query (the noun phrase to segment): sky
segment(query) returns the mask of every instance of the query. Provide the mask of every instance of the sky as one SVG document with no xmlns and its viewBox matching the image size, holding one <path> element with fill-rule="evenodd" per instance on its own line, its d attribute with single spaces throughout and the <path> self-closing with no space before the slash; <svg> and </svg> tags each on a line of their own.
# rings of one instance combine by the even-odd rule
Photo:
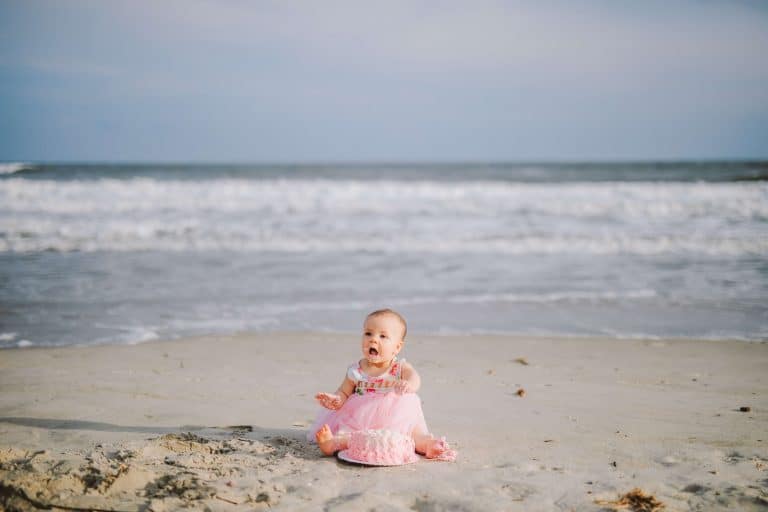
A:
<svg viewBox="0 0 768 512">
<path fill-rule="evenodd" d="M 768 2 L 756 1 L 463 1 L 311 1 L 179 0 L 81 1 L 3 0 L 0 4 L 0 161 L 262 162 L 543 161 L 767 159 L 768 152 Z"/>
</svg>

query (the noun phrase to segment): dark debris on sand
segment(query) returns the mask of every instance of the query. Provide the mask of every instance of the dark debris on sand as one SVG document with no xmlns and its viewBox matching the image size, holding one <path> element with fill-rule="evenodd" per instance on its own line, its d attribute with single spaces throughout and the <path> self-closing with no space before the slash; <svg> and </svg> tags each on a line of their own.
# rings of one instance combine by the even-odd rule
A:
<svg viewBox="0 0 768 512">
<path fill-rule="evenodd" d="M 622 510 L 629 510 L 633 512 L 656 512 L 665 508 L 665 505 L 652 495 L 647 494 L 639 488 L 635 488 L 619 497 L 619 499 L 614 501 L 604 500 L 595 500 L 595 503 L 615 511 Z"/>
</svg>

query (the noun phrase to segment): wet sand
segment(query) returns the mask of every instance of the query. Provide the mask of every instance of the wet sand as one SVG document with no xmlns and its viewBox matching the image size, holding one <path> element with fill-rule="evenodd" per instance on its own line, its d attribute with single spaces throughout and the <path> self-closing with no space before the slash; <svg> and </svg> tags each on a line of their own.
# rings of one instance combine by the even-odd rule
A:
<svg viewBox="0 0 768 512">
<path fill-rule="evenodd" d="M 356 333 L 272 333 L 186 339 L 131 346 L 70 347 L 59 349 L 16 349 L 0 351 L 0 509 L 25 510 L 48 507 L 101 510 L 172 510 L 185 507 L 227 511 L 263 509 L 290 510 L 607 510 L 607 503 L 638 487 L 672 510 L 766 510 L 768 498 L 768 344 L 731 341 L 570 339 L 497 336 L 410 336 L 404 355 L 421 372 L 423 409 L 433 434 L 444 435 L 460 451 L 457 463 L 428 462 L 393 468 L 366 468 L 323 456 L 303 438 L 316 410 L 312 394 L 337 388 L 347 365 L 359 357 Z"/>
</svg>

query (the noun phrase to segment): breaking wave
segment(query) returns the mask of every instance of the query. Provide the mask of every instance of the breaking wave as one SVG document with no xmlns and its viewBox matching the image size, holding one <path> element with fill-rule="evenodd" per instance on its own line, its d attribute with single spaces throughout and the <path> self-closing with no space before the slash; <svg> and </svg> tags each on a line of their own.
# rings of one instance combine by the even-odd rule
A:
<svg viewBox="0 0 768 512">
<path fill-rule="evenodd" d="M 149 178 L 74 181 L 10 179 L 0 180 L 0 252 L 79 251 L 279 251 L 298 252 L 351 251 L 450 253 L 458 252 L 520 254 L 652 254 L 683 253 L 736 256 L 768 254 L 768 183 L 543 183 L 323 180 L 251 180 L 225 179 L 213 181 L 156 180 Z"/>
<path fill-rule="evenodd" d="M 21 162 L 7 162 L 3 163 L 0 163 L 0 175 L 9 175 L 18 173 L 25 170 L 34 169 L 36 166 L 32 164 Z"/>
</svg>

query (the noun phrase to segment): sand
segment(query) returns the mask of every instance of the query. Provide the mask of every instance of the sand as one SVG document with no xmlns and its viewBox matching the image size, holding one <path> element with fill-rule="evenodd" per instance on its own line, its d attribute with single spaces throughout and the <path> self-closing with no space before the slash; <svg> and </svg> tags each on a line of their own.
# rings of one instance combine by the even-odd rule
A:
<svg viewBox="0 0 768 512">
<path fill-rule="evenodd" d="M 311 396 L 319 390 L 333 391 L 343 377 L 346 365 L 359 357 L 356 333 L 272 333 L 186 339 L 129 346 L 72 347 L 57 349 L 17 349 L 0 351 L 0 509 L 25 510 L 48 507 L 95 510 L 156 511 L 184 508 L 230 511 L 249 510 L 526 510 L 610 510 L 619 497 L 637 487 L 670 510 L 767 510 L 768 498 L 768 344 L 732 341 L 568 339 L 497 336 L 410 336 L 404 355 L 423 376 L 421 395 L 427 420 L 433 433 L 445 436 L 460 451 L 457 463 L 429 462 L 390 468 L 367 468 L 323 456 L 303 437 L 317 409 Z"/>
</svg>

